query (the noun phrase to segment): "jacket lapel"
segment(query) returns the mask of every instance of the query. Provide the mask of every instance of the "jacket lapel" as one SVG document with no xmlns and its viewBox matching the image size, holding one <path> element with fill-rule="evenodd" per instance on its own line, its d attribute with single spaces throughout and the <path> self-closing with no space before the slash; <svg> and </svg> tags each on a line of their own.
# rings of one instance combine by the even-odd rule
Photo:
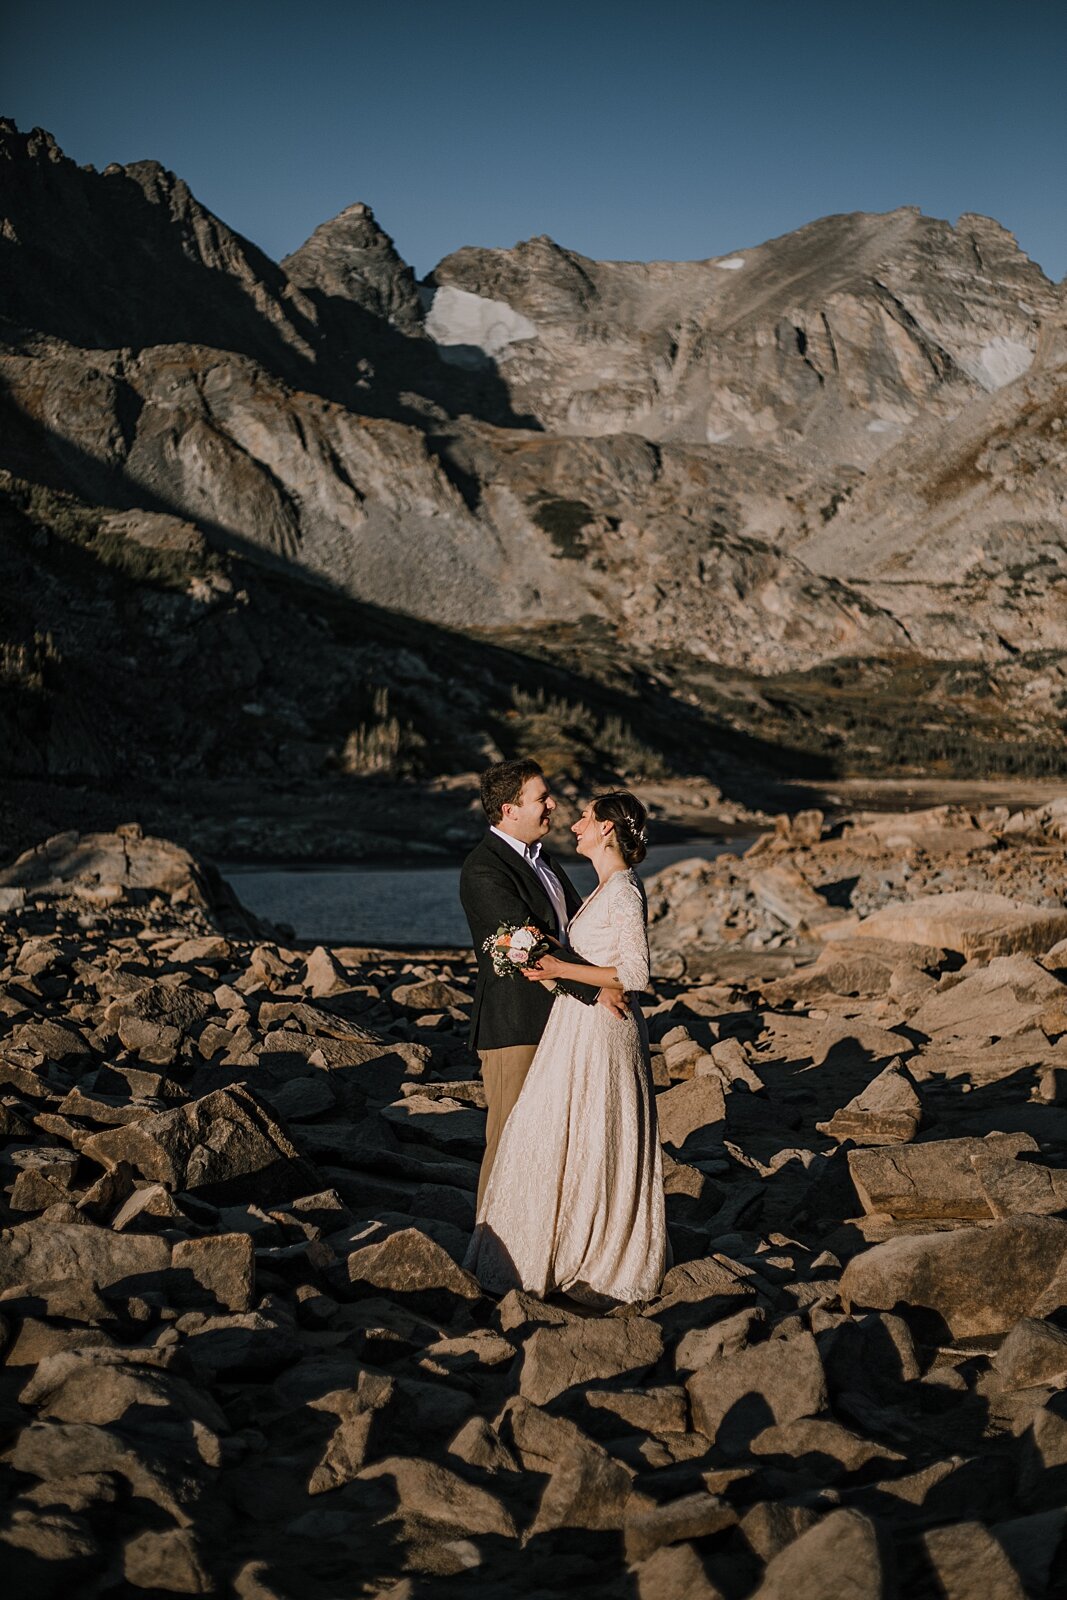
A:
<svg viewBox="0 0 1067 1600">
<path fill-rule="evenodd" d="M 549 926 L 558 925 L 555 909 L 539 877 L 525 858 L 490 832 L 485 838 L 485 845 L 518 879 L 533 902 L 533 909 Z"/>
</svg>

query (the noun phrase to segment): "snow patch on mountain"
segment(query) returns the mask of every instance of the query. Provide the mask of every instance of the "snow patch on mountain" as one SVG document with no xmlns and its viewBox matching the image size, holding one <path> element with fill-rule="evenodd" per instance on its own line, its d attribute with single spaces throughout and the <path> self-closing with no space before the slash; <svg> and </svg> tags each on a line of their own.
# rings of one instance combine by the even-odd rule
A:
<svg viewBox="0 0 1067 1600">
<path fill-rule="evenodd" d="M 446 284 L 432 291 L 424 324 L 426 331 L 440 348 L 443 359 L 462 357 L 461 352 L 497 359 L 515 342 L 537 338 L 538 332 L 536 325 L 506 302 L 488 298 Z"/>
</svg>

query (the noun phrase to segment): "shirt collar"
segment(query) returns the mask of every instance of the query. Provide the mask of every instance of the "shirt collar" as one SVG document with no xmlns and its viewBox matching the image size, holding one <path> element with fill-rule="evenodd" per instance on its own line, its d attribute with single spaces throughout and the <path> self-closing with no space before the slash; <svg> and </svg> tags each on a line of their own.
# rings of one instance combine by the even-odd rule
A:
<svg viewBox="0 0 1067 1600">
<path fill-rule="evenodd" d="M 532 866 L 536 866 L 541 854 L 542 845 L 540 840 L 531 845 L 526 844 L 493 825 L 489 830 L 514 850 Z"/>
</svg>

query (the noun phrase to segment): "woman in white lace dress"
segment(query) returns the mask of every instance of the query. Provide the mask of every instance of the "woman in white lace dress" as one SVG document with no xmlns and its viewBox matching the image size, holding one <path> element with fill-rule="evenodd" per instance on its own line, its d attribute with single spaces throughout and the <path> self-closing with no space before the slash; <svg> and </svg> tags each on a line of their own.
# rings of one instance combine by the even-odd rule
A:
<svg viewBox="0 0 1067 1600">
<path fill-rule="evenodd" d="M 541 1296 L 555 1291 L 596 1306 L 651 1298 L 658 1291 L 668 1260 L 661 1158 L 645 1021 L 634 1000 L 625 1019 L 561 993 L 556 999 L 519 1098 L 508 1117 L 464 1264 L 486 1288 L 500 1292 L 520 1286 Z M 643 991 L 649 978 L 645 896 L 632 866 L 644 858 L 647 812 L 632 794 L 610 794 L 592 801 L 574 827 L 579 852 L 597 868 L 598 886 L 569 921 L 569 946 L 593 968 L 567 961 L 567 952 L 545 957 L 537 970 L 543 978 L 581 977 L 586 984 L 619 981 L 627 991 Z"/>
</svg>

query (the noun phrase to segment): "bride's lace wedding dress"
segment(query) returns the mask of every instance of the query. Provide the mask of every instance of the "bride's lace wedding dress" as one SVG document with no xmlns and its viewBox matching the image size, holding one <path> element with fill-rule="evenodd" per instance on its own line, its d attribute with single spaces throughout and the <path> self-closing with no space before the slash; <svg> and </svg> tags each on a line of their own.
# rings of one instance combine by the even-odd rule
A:
<svg viewBox="0 0 1067 1600">
<path fill-rule="evenodd" d="M 645 1021 L 636 1005 L 627 1019 L 616 1018 L 605 1007 L 558 995 L 518 1100 L 507 1119 L 464 1265 L 486 1287 L 500 1292 L 520 1286 L 542 1296 L 556 1290 L 590 1303 L 634 1301 L 654 1297 L 665 1271 L 667 1248 L 662 1168 Z M 614 966 L 625 989 L 642 991 L 650 980 L 644 897 L 633 870 L 618 870 L 588 898 L 572 920 L 567 934 L 574 951 L 596 966 Z"/>
</svg>

